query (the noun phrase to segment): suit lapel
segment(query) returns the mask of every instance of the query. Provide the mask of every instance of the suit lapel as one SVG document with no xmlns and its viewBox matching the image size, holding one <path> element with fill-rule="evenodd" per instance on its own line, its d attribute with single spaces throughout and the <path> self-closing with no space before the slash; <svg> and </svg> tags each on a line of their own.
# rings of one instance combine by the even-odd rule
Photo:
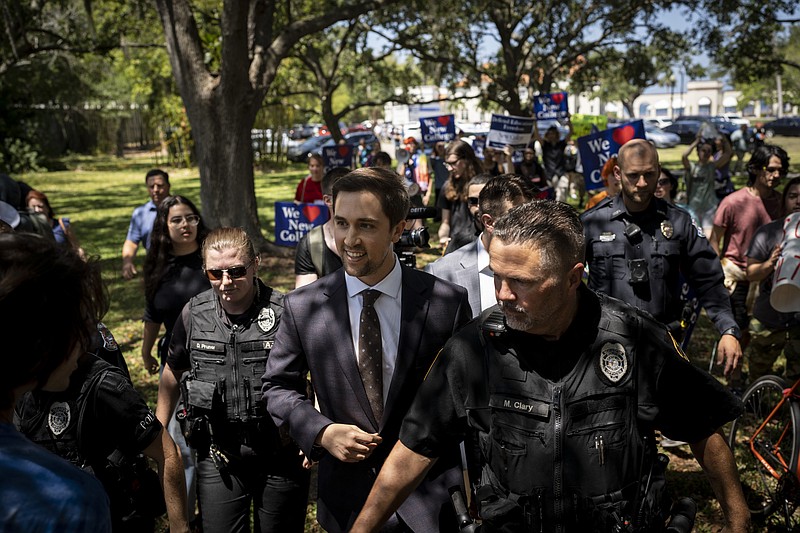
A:
<svg viewBox="0 0 800 533">
<path fill-rule="evenodd" d="M 378 424 L 374 417 L 358 368 L 356 357 L 354 353 L 350 325 L 347 288 L 344 279 L 343 269 L 339 269 L 335 280 L 325 294 L 330 299 L 331 305 L 323 308 L 332 309 L 332 313 L 319 328 L 340 328 L 339 334 L 329 337 L 343 340 L 339 342 L 333 342 L 331 348 L 334 352 L 342 371 L 350 386 L 358 403 L 377 430 Z"/>
<path fill-rule="evenodd" d="M 423 277 L 415 270 L 403 267 L 401 314 L 401 324 L 395 368 L 384 411 L 383 424 L 391 414 L 391 409 L 399 396 L 409 373 L 413 367 L 422 337 L 428 311 L 429 302 L 426 296 L 429 291 L 429 285 Z"/>
</svg>

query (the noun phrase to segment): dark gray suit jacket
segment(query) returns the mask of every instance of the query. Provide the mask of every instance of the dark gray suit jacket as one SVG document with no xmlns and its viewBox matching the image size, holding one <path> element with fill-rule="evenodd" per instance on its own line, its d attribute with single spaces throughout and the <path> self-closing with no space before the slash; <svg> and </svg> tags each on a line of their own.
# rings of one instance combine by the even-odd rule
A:
<svg viewBox="0 0 800 533">
<path fill-rule="evenodd" d="M 424 270 L 440 278 L 464 287 L 467 291 L 473 317 L 480 316 L 482 308 L 479 273 L 477 269 L 478 257 L 477 242 L 474 241 L 425 266 Z"/>
<path fill-rule="evenodd" d="M 384 440 L 367 460 L 356 463 L 344 463 L 325 453 L 319 463 L 317 519 L 325 530 L 332 532 L 347 531 L 363 506 L 379 470 L 398 438 L 401 422 L 437 353 L 451 336 L 470 319 L 470 309 L 464 289 L 419 271 L 403 267 L 402 278 L 401 324 L 397 360 L 382 420 L 374 419 L 357 366 L 350 331 L 346 286 L 342 269 L 285 296 L 283 315 L 262 381 L 267 408 L 277 425 L 287 424 L 291 435 L 306 455 L 310 456 L 315 439 L 323 428 L 332 423 L 353 424 L 367 432 L 379 432 Z M 460 484 L 456 449 L 452 457 L 442 457 L 418 490 L 410 496 L 397 512 L 414 531 L 423 532 L 456 529 L 447 492 L 447 488 Z M 309 371 L 321 412 L 316 411 L 306 392 L 306 376 Z"/>
</svg>

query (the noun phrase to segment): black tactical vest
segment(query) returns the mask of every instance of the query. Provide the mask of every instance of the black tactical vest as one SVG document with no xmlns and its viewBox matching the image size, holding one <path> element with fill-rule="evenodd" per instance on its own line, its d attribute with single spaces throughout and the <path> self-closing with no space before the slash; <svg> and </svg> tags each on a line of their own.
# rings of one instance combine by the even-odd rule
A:
<svg viewBox="0 0 800 533">
<path fill-rule="evenodd" d="M 478 405 L 489 405 L 481 425 L 490 430 L 481 432 L 479 438 L 483 460 L 482 485 L 477 492 L 486 531 L 554 531 L 607 532 L 627 520 L 633 531 L 651 517 L 639 516 L 643 496 L 639 481 L 649 475 L 655 456 L 651 431 L 641 431 L 637 421 L 637 383 L 636 346 L 641 329 L 638 315 L 633 315 L 615 300 L 599 295 L 601 304 L 601 316 L 596 339 L 578 360 L 574 368 L 558 382 L 551 382 L 521 367 L 516 350 L 525 350 L 524 346 L 513 346 L 497 327 L 503 316 L 484 314 L 481 318 L 486 351 L 486 387 L 488 398 L 478 399 Z M 657 480 L 663 487 L 663 477 Z"/>
<path fill-rule="evenodd" d="M 203 418 L 210 422 L 217 441 L 248 441 L 264 431 L 277 435 L 277 430 L 268 415 L 261 397 L 261 381 L 282 313 L 284 295 L 265 286 L 259 281 L 259 295 L 256 304 L 238 324 L 231 324 L 224 320 L 217 296 L 211 289 L 196 296 L 190 301 L 191 320 L 187 333 L 191 368 L 184 379 L 183 386 L 190 421 Z"/>
</svg>

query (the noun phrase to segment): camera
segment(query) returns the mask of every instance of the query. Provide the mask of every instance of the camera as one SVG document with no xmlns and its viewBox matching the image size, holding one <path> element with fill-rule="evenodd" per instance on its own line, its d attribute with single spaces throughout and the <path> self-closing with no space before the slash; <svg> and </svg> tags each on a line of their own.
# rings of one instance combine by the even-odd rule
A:
<svg viewBox="0 0 800 533">
<path fill-rule="evenodd" d="M 429 232 L 427 226 L 411 229 L 405 229 L 400 238 L 394 247 L 400 261 L 404 266 L 408 266 L 412 268 L 416 268 L 416 257 L 414 250 L 420 248 L 427 248 L 429 245 Z M 436 208 L 432 207 L 411 207 L 406 217 L 406 221 L 430 218 L 436 216 Z"/>
<path fill-rule="evenodd" d="M 649 281 L 649 275 L 648 264 L 645 259 L 633 259 L 628 261 L 628 266 L 630 274 L 629 283 L 634 284 L 641 283 Z"/>
</svg>

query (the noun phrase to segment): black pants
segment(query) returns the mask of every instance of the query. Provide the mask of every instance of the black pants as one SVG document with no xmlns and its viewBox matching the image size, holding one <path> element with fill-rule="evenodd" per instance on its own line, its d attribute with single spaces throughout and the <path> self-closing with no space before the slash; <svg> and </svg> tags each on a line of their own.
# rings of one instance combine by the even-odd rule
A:
<svg viewBox="0 0 800 533">
<path fill-rule="evenodd" d="M 197 489 L 203 524 L 203 532 L 208 533 L 250 532 L 250 509 L 252 500 L 255 513 L 253 519 L 254 531 L 264 533 L 302 533 L 304 528 L 310 473 L 300 468 L 287 474 L 270 474 L 268 470 L 275 470 L 259 457 L 254 456 L 240 459 L 230 465 L 226 475 L 221 475 L 209 457 L 197 458 Z"/>
</svg>

